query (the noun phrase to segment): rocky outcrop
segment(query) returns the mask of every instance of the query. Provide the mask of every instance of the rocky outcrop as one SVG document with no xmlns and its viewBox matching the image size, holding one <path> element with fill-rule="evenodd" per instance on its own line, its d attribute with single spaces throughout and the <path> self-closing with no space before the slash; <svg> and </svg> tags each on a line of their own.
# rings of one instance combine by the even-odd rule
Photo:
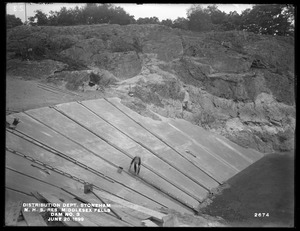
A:
<svg viewBox="0 0 300 231">
<path fill-rule="evenodd" d="M 35 61 L 31 60 L 25 61 L 21 61 L 17 59 L 11 59 L 7 61 L 6 72 L 9 75 L 18 76 L 22 76 L 27 79 L 43 79 L 50 75 L 55 74 L 53 73 L 57 72 L 61 71 L 67 67 L 67 65 L 61 62 L 50 60 Z"/>
<path fill-rule="evenodd" d="M 105 47 L 102 40 L 88 39 L 90 40 L 79 43 L 75 46 L 61 52 L 61 56 L 62 55 L 71 59 L 80 61 L 86 65 L 108 70 L 117 77 L 121 79 L 125 79 L 130 78 L 136 75 L 140 72 L 141 68 L 141 62 L 138 55 L 135 51 L 113 52 L 109 52 Z"/>
<path fill-rule="evenodd" d="M 95 68 L 91 70 L 73 71 L 62 71 L 48 76 L 46 80 L 50 83 L 64 87 L 69 90 L 79 91 L 94 90 L 102 90 L 114 84 L 117 80 L 114 75 L 107 71 L 102 69 Z"/>
<path fill-rule="evenodd" d="M 48 53 L 52 51 L 62 59 L 73 60 L 83 65 L 86 70 L 71 71 L 66 68 L 58 68 L 59 72 L 54 73 L 51 65 L 48 80 L 61 79 L 65 82 L 65 86 L 70 89 L 79 90 L 90 85 L 91 73 L 98 75 L 100 80 L 94 90 L 100 86 L 105 87 L 113 83 L 118 82 L 113 92 L 123 99 L 125 104 L 143 115 L 158 119 L 154 112 L 162 116 L 183 118 L 205 128 L 223 135 L 242 146 L 256 149 L 262 152 L 285 151 L 294 149 L 295 113 L 294 41 L 292 37 L 265 36 L 239 31 L 199 33 L 170 28 L 158 25 L 126 25 L 126 26 L 103 24 L 68 27 L 30 27 L 26 29 L 26 39 L 22 40 L 25 44 L 33 39 L 29 34 L 35 35 L 35 40 L 41 38 L 44 43 L 49 45 Z M 8 37 L 10 42 L 19 34 L 25 33 L 23 29 L 18 30 L 14 29 L 9 32 Z M 183 102 L 187 91 L 189 96 L 187 107 L 183 109 Z M 15 43 L 8 43 L 10 55 L 14 51 Z M 59 41 L 59 46 L 54 46 L 56 41 Z M 128 95 L 129 90 L 132 94 Z"/>
</svg>

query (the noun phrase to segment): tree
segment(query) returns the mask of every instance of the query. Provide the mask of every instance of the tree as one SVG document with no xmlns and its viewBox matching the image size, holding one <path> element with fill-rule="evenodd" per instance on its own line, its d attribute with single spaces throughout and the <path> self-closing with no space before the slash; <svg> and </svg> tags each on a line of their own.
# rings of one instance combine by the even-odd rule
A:
<svg viewBox="0 0 300 231">
<path fill-rule="evenodd" d="M 60 25 L 65 26 L 69 25 L 90 24 L 113 23 L 123 25 L 134 23 L 134 17 L 128 14 L 124 9 L 120 7 L 116 7 L 111 4 L 101 4 L 91 3 L 84 6 L 80 8 L 77 5 L 75 8 L 71 8 L 67 9 L 66 7 L 62 7 L 59 11 L 54 12 L 50 10 L 50 17 L 42 17 L 39 11 L 31 20 L 34 21 L 37 17 L 39 22 L 38 25 L 41 25 L 41 19 L 49 20 L 47 25 L 59 26 Z"/>
<path fill-rule="evenodd" d="M 81 17 L 83 22 L 83 24 L 92 24 L 111 23 L 123 25 L 134 23 L 134 17 L 128 14 L 124 9 L 120 7 L 116 7 L 112 4 L 97 4 L 94 3 L 90 4 L 86 4 L 86 6 L 82 9 L 81 13 Z"/>
<path fill-rule="evenodd" d="M 57 20 L 57 24 L 63 26 L 72 25 L 76 24 L 76 20 L 75 11 L 76 10 L 68 9 L 66 7 L 62 7 L 60 11 L 56 13 Z"/>
<path fill-rule="evenodd" d="M 167 20 L 163 20 L 162 19 L 161 24 L 165 26 L 172 27 L 173 25 L 173 21 L 169 19 L 165 19 Z"/>
<path fill-rule="evenodd" d="M 35 21 L 37 21 L 36 24 L 37 25 L 41 26 L 46 25 L 48 25 L 49 21 L 48 20 L 47 14 L 44 13 L 40 10 L 36 10 L 35 13 L 36 13 L 35 16 L 31 17 L 29 17 L 29 24 L 33 25 L 34 23 L 35 25 Z"/>
<path fill-rule="evenodd" d="M 284 18 L 280 21 L 283 22 L 279 27 L 280 27 L 278 34 L 281 35 L 294 35 L 294 27 L 295 9 L 293 5 L 286 5 L 286 7 L 284 7 L 280 17 L 282 16 Z"/>
<path fill-rule="evenodd" d="M 7 14 L 6 17 L 6 28 L 9 29 L 23 24 L 20 18 L 18 18 L 14 15 Z"/>
<path fill-rule="evenodd" d="M 110 23 L 112 23 L 122 25 L 128 25 L 126 24 L 134 23 L 134 16 L 129 15 L 124 9 L 120 7 L 115 7 L 113 5 L 110 11 L 111 12 L 110 17 Z"/>
<path fill-rule="evenodd" d="M 288 35 L 292 33 L 293 29 L 292 22 L 294 18 L 294 11 L 292 6 L 288 6 L 283 4 L 260 4 L 254 6 L 251 10 L 249 9 L 242 12 L 241 19 L 242 19 L 241 28 L 252 32 L 261 34 L 280 35 Z"/>
<path fill-rule="evenodd" d="M 51 11 L 49 12 L 50 14 L 48 18 L 49 22 L 49 25 L 53 26 L 57 26 L 58 24 L 58 18 L 57 16 L 58 12 L 56 11 L 57 12 Z"/>
<path fill-rule="evenodd" d="M 226 13 L 221 11 L 218 9 L 216 4 L 212 4 L 214 5 L 210 5 L 206 8 L 208 9 L 204 9 L 205 13 L 206 11 L 207 13 L 210 17 L 212 23 L 215 24 L 224 24 L 224 23 L 226 19 Z"/>
<path fill-rule="evenodd" d="M 77 5 L 72 11 L 73 21 L 74 19 L 74 24 L 79 25 L 79 24 L 83 24 L 82 15 L 82 9 L 80 9 Z"/>
<path fill-rule="evenodd" d="M 205 9 L 200 5 L 194 5 L 190 7 L 187 12 L 188 23 L 188 27 L 190 30 L 197 31 L 208 31 L 212 29 L 212 24 L 210 16 L 207 10 L 203 10 Z"/>
<path fill-rule="evenodd" d="M 158 18 L 156 17 L 148 17 L 144 18 L 140 18 L 135 22 L 138 24 L 160 24 L 160 22 Z"/>
<path fill-rule="evenodd" d="M 87 3 L 83 8 L 81 14 L 82 12 L 82 16 L 83 24 L 94 24 L 96 22 L 97 18 L 97 4 L 93 3 Z M 106 18 L 105 17 L 107 14 L 106 15 L 102 13 L 102 18 Z"/>
<path fill-rule="evenodd" d="M 238 30 L 240 29 L 241 21 L 241 15 L 240 15 L 235 11 L 232 12 L 232 11 L 228 14 L 226 14 L 226 18 L 223 24 L 223 28 L 225 31 L 232 30 Z"/>
<path fill-rule="evenodd" d="M 188 21 L 187 19 L 182 17 L 178 17 L 175 21 L 174 19 L 173 26 L 171 27 L 183 29 L 186 30 L 188 29 Z"/>
</svg>

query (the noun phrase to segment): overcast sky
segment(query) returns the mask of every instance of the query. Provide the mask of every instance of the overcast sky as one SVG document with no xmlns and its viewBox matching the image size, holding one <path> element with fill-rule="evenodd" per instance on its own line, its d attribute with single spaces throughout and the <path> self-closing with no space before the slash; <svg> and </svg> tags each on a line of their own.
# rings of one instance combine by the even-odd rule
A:
<svg viewBox="0 0 300 231">
<path fill-rule="evenodd" d="M 155 16 L 161 20 L 168 19 L 174 20 L 178 17 L 187 17 L 187 9 L 193 4 L 145 4 L 141 5 L 133 4 L 125 3 L 127 4 L 114 4 L 115 6 L 119 6 L 123 8 L 126 12 L 134 16 L 136 20 L 141 17 L 151 17 Z M 70 8 L 74 8 L 76 5 L 80 7 L 85 4 L 58 3 L 48 4 L 32 4 L 26 3 L 27 18 L 35 15 L 34 11 L 39 10 L 47 14 L 51 11 L 59 11 L 63 7 Z M 8 3 L 6 9 L 8 14 L 13 14 L 18 17 L 23 21 L 25 20 L 25 3 Z M 219 9 L 227 13 L 231 11 L 236 11 L 239 13 L 248 8 L 252 8 L 252 4 L 217 4 Z M 201 4 L 205 7 L 209 4 Z"/>
</svg>

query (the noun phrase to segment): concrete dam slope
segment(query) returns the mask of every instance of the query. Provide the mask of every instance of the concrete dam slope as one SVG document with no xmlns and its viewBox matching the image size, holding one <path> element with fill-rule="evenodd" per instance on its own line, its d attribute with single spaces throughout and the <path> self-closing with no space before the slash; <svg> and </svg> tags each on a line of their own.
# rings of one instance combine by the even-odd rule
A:
<svg viewBox="0 0 300 231">
<path fill-rule="evenodd" d="M 243 148 L 221 136 L 207 131 L 184 120 L 165 118 L 161 117 L 161 121 L 142 116 L 122 104 L 119 98 L 104 98 L 94 100 L 80 101 L 61 104 L 54 106 L 28 110 L 23 112 L 8 115 L 5 120 L 11 124 L 16 117 L 20 121 L 14 129 L 6 127 L 6 203 L 13 203 L 15 211 L 20 211 L 19 201 L 25 202 L 76 203 L 95 203 L 100 198 L 105 202 L 111 204 L 113 213 L 84 213 L 84 220 L 65 220 L 62 224 L 70 226 L 141 226 L 141 221 L 151 218 L 155 220 L 161 220 L 164 215 L 161 209 L 172 209 L 182 213 L 194 214 L 210 192 L 255 162 L 262 158 L 263 154 L 255 150 Z M 129 168 L 131 160 L 137 155 L 141 157 L 142 162 L 140 174 L 136 176 Z M 24 217 L 27 223 L 41 225 L 43 221 L 38 213 L 26 213 Z M 92 183 L 94 195 L 90 193 L 84 193 L 84 186 Z M 16 224 L 16 219 L 8 222 Z M 155 225 L 150 220 L 146 223 Z"/>
</svg>

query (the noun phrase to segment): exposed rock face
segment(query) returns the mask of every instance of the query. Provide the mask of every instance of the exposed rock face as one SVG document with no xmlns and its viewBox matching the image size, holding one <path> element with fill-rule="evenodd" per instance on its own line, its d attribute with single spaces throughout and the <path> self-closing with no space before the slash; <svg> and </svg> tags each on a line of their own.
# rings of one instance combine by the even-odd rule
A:
<svg viewBox="0 0 300 231">
<path fill-rule="evenodd" d="M 181 57 L 183 53 L 183 49 L 181 40 L 179 36 L 173 34 L 169 31 L 165 31 L 163 27 L 158 27 L 156 26 L 151 32 L 148 36 L 148 37 L 144 39 L 143 48 L 143 53 L 151 53 L 155 54 L 157 59 L 165 61 L 171 61 L 174 59 Z"/>
<path fill-rule="evenodd" d="M 109 85 L 113 84 L 117 81 L 116 77 L 106 70 L 95 68 L 93 70 L 71 71 L 63 71 L 50 75 L 47 77 L 47 81 L 50 82 L 54 83 L 57 85 L 65 86 L 66 89 L 71 90 L 78 90 L 82 91 L 89 90 L 96 90 L 100 88 L 108 87 Z"/>
<path fill-rule="evenodd" d="M 286 151 L 294 148 L 295 115 L 294 76 L 294 39 L 290 38 L 258 35 L 239 31 L 200 33 L 179 30 L 157 25 L 130 25 L 124 26 L 103 24 L 99 25 L 68 27 L 40 27 L 30 28 L 26 30 L 28 37 L 25 41 L 32 39 L 28 31 L 32 30 L 32 35 L 41 34 L 53 42 L 58 35 L 63 36 L 65 43 L 57 54 L 68 59 L 80 62 L 87 69 L 77 72 L 60 69 L 61 73 L 53 73 L 51 68 L 49 80 L 62 77 L 67 83 L 66 88 L 80 89 L 81 83 L 88 84 L 92 72 L 100 76 L 103 81 L 119 82 L 115 89 L 124 98 L 123 102 L 145 116 L 156 117 L 150 110 L 163 116 L 183 118 L 212 131 L 222 134 L 231 140 L 243 146 L 253 148 L 263 152 L 271 152 L 275 150 Z M 183 110 L 182 106 L 187 90 L 189 95 L 188 107 Z M 8 36 L 14 36 L 22 30 L 11 30 Z M 134 93 L 132 99 L 127 95 L 130 88 Z M 10 44 L 10 52 L 13 51 L 14 44 Z"/>
<path fill-rule="evenodd" d="M 63 70 L 67 65 L 61 62 L 53 61 L 54 60 L 30 61 L 21 61 L 17 59 L 10 59 L 12 60 L 8 60 L 6 70 L 9 75 L 21 76 L 25 76 L 27 80 L 28 79 L 35 79 L 37 78 L 42 79 L 52 74 L 54 74 L 54 72 Z"/>
<path fill-rule="evenodd" d="M 61 52 L 62 55 L 72 59 L 81 61 L 88 66 L 92 66 L 108 70 L 117 77 L 121 79 L 126 79 L 132 77 L 136 75 L 140 72 L 141 68 L 141 62 L 136 52 L 135 51 L 115 52 L 112 53 L 104 49 L 103 43 L 93 40 L 83 43 L 79 44 L 79 46 L 72 47 L 68 49 Z M 99 45 L 98 49 L 93 48 L 98 45 Z M 103 48 L 103 50 L 100 49 Z"/>
</svg>

